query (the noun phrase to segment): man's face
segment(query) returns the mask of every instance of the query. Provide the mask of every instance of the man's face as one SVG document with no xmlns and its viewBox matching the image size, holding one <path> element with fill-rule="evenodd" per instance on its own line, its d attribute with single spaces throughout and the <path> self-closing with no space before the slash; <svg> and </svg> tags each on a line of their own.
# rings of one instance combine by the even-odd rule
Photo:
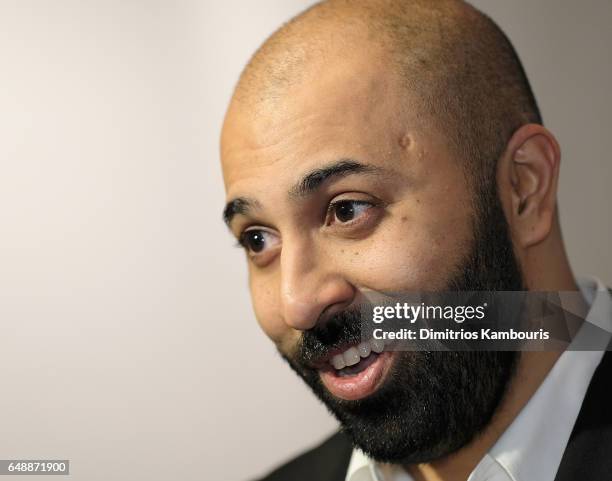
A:
<svg viewBox="0 0 612 481">
<path fill-rule="evenodd" d="M 471 199 L 460 163 L 449 154 L 443 139 L 433 131 L 415 127 L 418 121 L 404 101 L 405 113 L 400 112 L 402 102 L 395 86 L 375 66 L 347 60 L 345 65 L 339 65 L 304 81 L 287 92 L 277 104 L 264 106 L 258 111 L 248 111 L 235 104 L 231 108 L 223 131 L 222 156 L 227 199 L 245 198 L 252 203 L 246 215 L 236 215 L 231 222 L 231 231 L 238 237 L 246 234 L 250 288 L 256 316 L 263 329 L 284 352 L 290 352 L 305 329 L 313 327 L 321 317 L 355 304 L 369 291 L 434 289 L 444 287 L 472 242 L 472 210 Z M 330 176 L 305 192 L 297 192 L 297 188 L 308 175 L 347 160 L 364 165 L 364 170 Z M 348 77 L 349 69 L 360 73 Z"/>
<path fill-rule="evenodd" d="M 232 231 L 245 247 L 249 266 L 249 285 L 257 320 L 290 364 L 339 419 L 358 445 L 377 459 L 424 461 L 465 444 L 490 418 L 510 378 L 516 358 L 506 353 L 376 353 L 382 346 L 360 346 L 358 358 L 346 350 L 357 342 L 355 308 L 371 293 L 457 289 L 520 289 L 520 275 L 507 249 L 483 259 L 482 241 L 500 241 L 505 249 L 509 240 L 474 228 L 486 224 L 479 216 L 460 161 L 453 156 L 443 136 L 419 117 L 395 77 L 384 73 L 386 66 L 362 55 L 311 69 L 296 86 L 287 89 L 280 98 L 252 107 L 234 101 L 227 115 L 222 138 L 222 159 Z M 470 395 L 481 398 L 475 404 L 449 410 L 457 395 L 470 400 Z M 508 272 L 508 282 L 499 281 L 501 268 Z M 477 379 L 486 377 L 485 388 Z M 452 410 L 457 419 L 447 417 Z"/>
</svg>

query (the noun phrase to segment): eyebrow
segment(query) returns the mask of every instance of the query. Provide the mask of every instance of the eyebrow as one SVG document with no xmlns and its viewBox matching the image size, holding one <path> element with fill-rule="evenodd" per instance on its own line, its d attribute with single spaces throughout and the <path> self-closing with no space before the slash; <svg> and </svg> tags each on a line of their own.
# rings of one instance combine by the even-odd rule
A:
<svg viewBox="0 0 612 481">
<path fill-rule="evenodd" d="M 246 215 L 254 208 L 259 207 L 259 203 L 255 200 L 244 197 L 238 197 L 228 202 L 225 207 L 223 211 L 223 219 L 226 225 L 229 227 L 232 220 L 237 214 Z"/>
<path fill-rule="evenodd" d="M 303 197 L 310 194 L 322 186 L 323 183 L 333 178 L 339 178 L 358 173 L 377 173 L 383 170 L 378 167 L 361 163 L 355 160 L 349 159 L 342 159 L 322 168 L 315 169 L 307 174 L 295 185 L 290 189 L 289 194 L 292 197 Z"/>
<path fill-rule="evenodd" d="M 303 176 L 289 191 L 289 197 L 299 198 L 306 196 L 312 193 L 318 189 L 327 181 L 333 178 L 339 178 L 354 174 L 369 173 L 379 173 L 383 170 L 379 167 L 361 163 L 352 159 L 343 158 L 324 167 L 313 170 Z M 239 214 L 246 215 L 254 208 L 259 207 L 259 203 L 255 200 L 244 197 L 238 197 L 228 202 L 225 207 L 223 213 L 223 217 L 225 224 L 229 227 L 233 218 Z"/>
</svg>

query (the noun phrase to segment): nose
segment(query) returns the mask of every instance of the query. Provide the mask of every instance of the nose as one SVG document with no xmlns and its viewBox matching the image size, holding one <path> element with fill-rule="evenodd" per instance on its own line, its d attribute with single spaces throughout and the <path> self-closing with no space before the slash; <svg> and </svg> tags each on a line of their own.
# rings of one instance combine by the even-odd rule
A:
<svg viewBox="0 0 612 481">
<path fill-rule="evenodd" d="M 311 242 L 303 241 L 292 243 L 284 242 L 281 254 L 281 293 L 282 313 L 285 323 L 296 330 L 307 330 L 312 328 L 320 321 L 336 312 L 340 311 L 352 303 L 355 296 L 355 289 L 336 266 L 338 264 L 324 254 L 314 249 Z"/>
</svg>

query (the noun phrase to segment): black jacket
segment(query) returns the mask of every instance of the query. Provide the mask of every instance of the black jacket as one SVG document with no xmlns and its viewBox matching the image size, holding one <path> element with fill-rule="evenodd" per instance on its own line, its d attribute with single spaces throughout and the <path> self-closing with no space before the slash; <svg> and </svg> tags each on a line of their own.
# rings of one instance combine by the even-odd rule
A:
<svg viewBox="0 0 612 481">
<path fill-rule="evenodd" d="M 612 481 L 612 352 L 607 351 L 593 376 L 560 464 L 555 481 Z M 277 469 L 260 481 L 344 481 L 352 450 L 351 441 L 339 431 L 317 447 L 303 454 Z"/>
</svg>

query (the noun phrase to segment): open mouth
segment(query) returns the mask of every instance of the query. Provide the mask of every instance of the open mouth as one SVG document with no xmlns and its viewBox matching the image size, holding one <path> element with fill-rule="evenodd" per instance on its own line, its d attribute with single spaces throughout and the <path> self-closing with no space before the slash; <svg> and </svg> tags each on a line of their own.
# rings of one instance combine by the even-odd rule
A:
<svg viewBox="0 0 612 481">
<path fill-rule="evenodd" d="M 384 341 L 372 339 L 354 346 L 350 346 L 330 359 L 330 366 L 319 370 L 321 380 L 330 393 L 339 398 L 346 400 L 358 400 L 370 395 L 377 390 L 384 380 L 391 364 L 393 353 L 384 350 L 385 346 Z"/>
</svg>

